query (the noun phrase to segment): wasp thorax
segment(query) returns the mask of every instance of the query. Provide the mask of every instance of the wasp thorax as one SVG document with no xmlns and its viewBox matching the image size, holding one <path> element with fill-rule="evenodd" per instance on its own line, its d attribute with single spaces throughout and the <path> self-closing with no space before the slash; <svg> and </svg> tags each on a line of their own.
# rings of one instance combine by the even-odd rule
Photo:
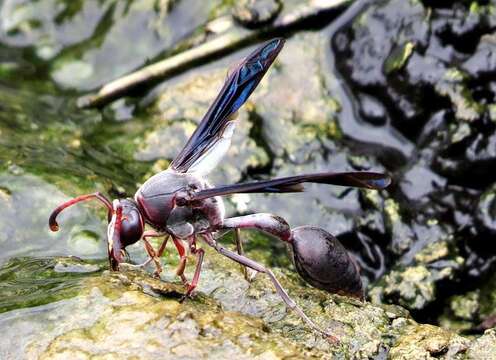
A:
<svg viewBox="0 0 496 360">
<path fill-rule="evenodd" d="M 363 298 L 363 292 L 361 278 L 356 264 L 341 243 L 332 235 L 326 231 L 320 228 L 309 226 L 301 226 L 292 230 L 292 247 L 294 260 L 297 271 L 307 282 L 316 287 L 330 292 L 362 298 Z"/>
</svg>

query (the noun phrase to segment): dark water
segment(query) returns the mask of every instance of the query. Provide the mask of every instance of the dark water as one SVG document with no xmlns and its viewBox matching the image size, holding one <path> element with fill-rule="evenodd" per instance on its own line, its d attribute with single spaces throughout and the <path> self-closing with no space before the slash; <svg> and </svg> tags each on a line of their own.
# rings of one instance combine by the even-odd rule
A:
<svg viewBox="0 0 496 360">
<path fill-rule="evenodd" d="M 383 165 L 394 174 L 395 181 L 390 193 L 397 202 L 402 225 L 385 232 L 388 245 L 381 248 L 387 263 L 409 265 L 420 263 L 413 257 L 428 243 L 447 241 L 451 254 L 463 258 L 463 264 L 455 269 L 452 277 L 437 282 L 438 299 L 425 308 L 419 309 L 411 308 L 417 318 L 426 321 L 433 321 L 446 303 L 444 299 L 451 295 L 481 288 L 486 282 L 490 284 L 496 258 L 496 247 L 494 241 L 494 190 L 496 157 L 495 122 L 491 110 L 496 98 L 494 83 L 495 68 L 493 44 L 495 20 L 491 12 L 492 2 L 465 4 L 461 2 L 435 4 L 427 1 L 411 3 L 407 6 L 401 1 L 383 1 L 356 4 L 347 11 L 353 22 L 346 15 L 340 18 L 342 23 L 331 25 L 331 68 L 336 69 L 345 85 L 352 113 L 342 119 L 342 130 L 351 140 L 375 144 L 375 152 Z M 377 232 L 377 228 L 366 226 L 350 237 Z M 395 242 L 406 237 L 412 240 L 407 248 Z M 444 269 L 446 264 L 440 263 L 435 266 Z M 393 294 L 389 301 L 397 301 Z"/>
</svg>

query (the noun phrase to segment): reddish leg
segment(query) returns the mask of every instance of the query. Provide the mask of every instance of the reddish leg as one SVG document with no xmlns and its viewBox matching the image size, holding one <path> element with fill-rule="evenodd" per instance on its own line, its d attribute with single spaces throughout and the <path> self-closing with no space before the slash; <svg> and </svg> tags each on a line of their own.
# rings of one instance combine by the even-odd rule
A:
<svg viewBox="0 0 496 360">
<path fill-rule="evenodd" d="M 136 268 L 143 268 L 153 261 L 156 269 L 154 273 L 154 277 L 159 277 L 162 271 L 162 267 L 159 259 L 164 250 L 166 245 L 169 238 L 167 236 L 161 245 L 160 249 L 157 253 L 153 247 L 150 243 L 147 238 L 152 237 L 161 237 L 167 234 L 162 233 L 158 233 L 152 230 L 148 230 L 143 233 L 142 238 L 144 247 L 148 255 L 148 259 L 141 264 L 135 265 L 130 264 L 126 264 L 127 267 Z"/>
<path fill-rule="evenodd" d="M 187 260 L 186 252 L 185 248 L 180 240 L 173 236 L 172 239 L 180 257 L 180 261 L 178 266 L 176 270 L 176 275 L 180 277 L 184 285 L 189 286 L 188 282 L 185 276 L 184 277 L 184 272 Z"/>
<path fill-rule="evenodd" d="M 159 258 L 163 252 L 168 241 L 168 237 L 166 237 L 161 246 L 159 252 L 155 252 L 154 248 L 149 242 L 147 238 L 152 237 L 160 237 L 166 234 L 156 232 L 152 230 L 144 232 L 142 239 L 144 244 L 145 249 L 149 255 L 149 259 L 139 266 L 143 267 L 152 261 L 154 262 L 156 270 L 155 269 L 154 276 L 159 278 L 162 271 L 162 267 Z"/>
<path fill-rule="evenodd" d="M 170 237 L 171 236 L 167 236 L 163 242 L 162 243 L 157 252 L 157 256 L 158 258 L 162 257 L 164 251 L 166 247 L 168 241 Z"/>
<path fill-rule="evenodd" d="M 195 272 L 193 278 L 191 282 L 188 286 L 188 288 L 182 300 L 183 300 L 188 297 L 190 297 L 193 291 L 196 287 L 198 283 L 202 265 L 204 256 L 204 250 L 200 248 L 201 249 L 197 249 L 193 247 L 192 252 L 192 253 L 196 255 L 196 265 Z"/>
</svg>

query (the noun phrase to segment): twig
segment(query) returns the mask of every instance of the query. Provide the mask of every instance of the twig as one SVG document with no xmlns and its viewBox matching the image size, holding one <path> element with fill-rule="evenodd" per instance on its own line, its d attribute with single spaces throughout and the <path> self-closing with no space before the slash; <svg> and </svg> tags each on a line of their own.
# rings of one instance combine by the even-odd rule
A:
<svg viewBox="0 0 496 360">
<path fill-rule="evenodd" d="M 334 10 L 339 10 L 344 6 L 349 4 L 352 0 L 312 0 L 306 4 L 285 15 L 280 16 L 274 23 L 263 28 L 255 30 L 249 30 L 236 26 L 232 27 L 229 31 L 215 38 L 195 47 L 145 67 L 115 80 L 105 85 L 96 93 L 87 95 L 78 99 L 78 106 L 82 108 L 101 107 L 115 100 L 128 94 L 139 87 L 150 85 L 179 73 L 198 63 L 202 63 L 215 56 L 238 48 L 242 45 L 250 42 L 259 37 L 273 33 L 280 32 L 296 26 L 302 22 L 307 21 L 324 13 Z"/>
</svg>

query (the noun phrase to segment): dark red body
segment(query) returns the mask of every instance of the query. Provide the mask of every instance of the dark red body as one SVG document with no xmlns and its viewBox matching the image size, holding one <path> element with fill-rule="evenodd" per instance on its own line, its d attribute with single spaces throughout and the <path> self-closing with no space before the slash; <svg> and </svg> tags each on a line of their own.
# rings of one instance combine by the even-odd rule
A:
<svg viewBox="0 0 496 360">
<path fill-rule="evenodd" d="M 173 170 L 166 170 L 155 175 L 146 181 L 137 191 L 135 195 L 135 200 L 146 222 L 156 229 L 173 235 L 177 238 L 184 239 L 196 233 L 201 233 L 220 224 L 224 216 L 224 206 L 220 197 L 214 197 L 202 200 L 183 206 L 178 205 L 178 195 L 191 193 L 210 188 L 209 184 L 202 178 L 190 173 L 179 173 Z"/>
</svg>

